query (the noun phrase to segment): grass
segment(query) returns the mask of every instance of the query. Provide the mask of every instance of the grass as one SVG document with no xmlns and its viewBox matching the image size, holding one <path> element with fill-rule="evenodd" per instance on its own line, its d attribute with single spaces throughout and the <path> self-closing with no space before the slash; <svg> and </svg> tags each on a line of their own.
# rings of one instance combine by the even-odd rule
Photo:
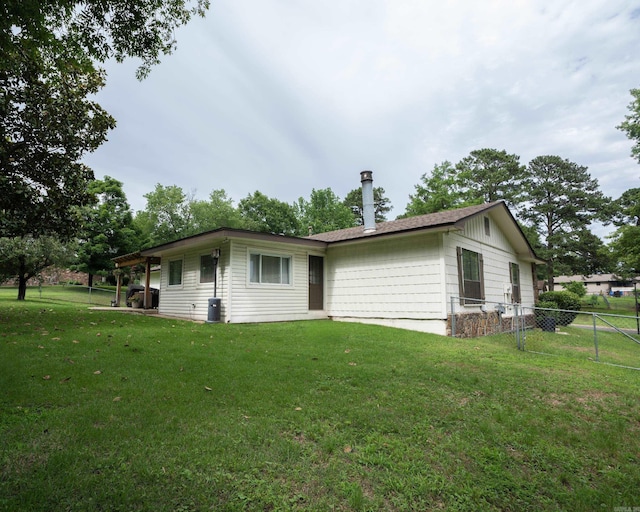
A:
<svg viewBox="0 0 640 512">
<path fill-rule="evenodd" d="M 640 345 L 632 339 L 610 329 L 605 331 L 608 326 L 598 321 L 598 331 L 595 339 L 592 324 L 592 317 L 582 320 L 580 314 L 574 323 L 569 326 L 557 326 L 557 332 L 549 333 L 538 330 L 527 331 L 525 345 L 526 350 L 549 355 L 562 356 L 564 364 L 574 364 L 571 360 L 590 361 L 597 361 L 608 364 L 619 365 L 630 368 L 640 369 Z M 639 339 L 635 331 L 629 330 L 634 339 Z M 502 339 L 513 336 L 510 334 L 503 334 Z M 597 343 L 597 356 L 596 353 L 596 341 Z"/>
<path fill-rule="evenodd" d="M 515 350 L 515 343 L 500 337 L 460 340 L 382 327 L 321 321 L 252 325 L 201 324 L 106 311 L 91 311 L 74 304 L 42 301 L 34 297 L 22 303 L 0 297 L 0 509 L 16 511 L 99 510 L 224 510 L 588 510 L 638 506 L 640 435 L 639 373 L 572 357 L 550 357 Z"/>
<path fill-rule="evenodd" d="M 35 299 L 56 302 L 70 302 L 88 304 L 99 306 L 110 306 L 111 301 L 116 297 L 115 287 L 109 286 L 89 288 L 85 286 L 75 285 L 49 285 L 41 287 L 33 286 L 28 286 L 25 296 L 27 300 Z M 0 288 L 0 298 L 17 298 L 18 292 L 17 287 L 3 287 Z M 126 293 L 126 287 L 123 287 L 121 294 L 121 305 L 124 305 Z"/>
<path fill-rule="evenodd" d="M 625 315 L 630 315 L 635 316 L 635 296 L 611 297 L 606 297 L 606 303 L 604 298 L 600 296 L 595 295 L 595 303 L 593 302 L 594 296 L 592 295 L 587 295 L 581 299 L 581 311 L 585 311 L 599 313 Z"/>
</svg>

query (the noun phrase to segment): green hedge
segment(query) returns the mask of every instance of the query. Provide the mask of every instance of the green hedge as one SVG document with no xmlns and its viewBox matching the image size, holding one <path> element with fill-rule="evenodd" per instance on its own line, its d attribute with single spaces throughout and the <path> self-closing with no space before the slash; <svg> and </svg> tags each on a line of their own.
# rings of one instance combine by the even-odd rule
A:
<svg viewBox="0 0 640 512">
<path fill-rule="evenodd" d="M 540 307 L 551 307 L 549 306 L 542 306 L 541 303 L 555 303 L 558 310 L 567 310 L 558 313 L 557 324 L 565 326 L 571 324 L 576 317 L 578 313 L 571 313 L 566 311 L 579 311 L 581 307 L 580 297 L 574 293 L 567 291 L 548 291 L 540 294 L 538 302 L 535 306 Z"/>
</svg>

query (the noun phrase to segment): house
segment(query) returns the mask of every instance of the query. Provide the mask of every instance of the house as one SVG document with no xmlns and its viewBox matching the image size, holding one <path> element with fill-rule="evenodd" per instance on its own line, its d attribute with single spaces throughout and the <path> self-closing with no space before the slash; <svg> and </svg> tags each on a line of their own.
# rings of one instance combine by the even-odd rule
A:
<svg viewBox="0 0 640 512">
<path fill-rule="evenodd" d="M 486 313 L 485 302 L 534 305 L 535 264 L 540 262 L 503 201 L 375 224 L 371 171 L 361 172 L 364 200 L 364 226 L 301 237 L 294 237 L 236 229 L 221 228 L 141 251 L 136 257 L 147 260 L 147 265 L 161 261 L 159 313 L 183 318 L 236 323 L 324 319 L 373 323 L 447 335 L 453 296 L 457 323 L 466 316 Z M 116 265 L 125 266 L 132 257 L 115 258 Z"/>
<path fill-rule="evenodd" d="M 610 295 L 617 293 L 624 295 L 632 295 L 634 290 L 633 283 L 634 279 L 625 279 L 615 274 L 607 273 L 602 274 L 563 276 L 554 277 L 554 284 L 561 286 L 574 282 L 580 282 L 584 284 L 586 288 L 587 294 L 592 295 Z M 639 280 L 636 276 L 635 281 Z"/>
</svg>

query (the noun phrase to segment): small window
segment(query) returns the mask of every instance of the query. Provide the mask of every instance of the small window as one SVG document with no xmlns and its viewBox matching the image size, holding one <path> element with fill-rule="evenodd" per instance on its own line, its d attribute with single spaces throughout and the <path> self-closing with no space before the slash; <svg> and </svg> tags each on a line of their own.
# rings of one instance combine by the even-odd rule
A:
<svg viewBox="0 0 640 512">
<path fill-rule="evenodd" d="M 259 254 L 250 254 L 250 263 L 249 274 L 251 283 L 270 284 L 291 284 L 290 274 L 291 258 L 271 255 Z"/>
<path fill-rule="evenodd" d="M 461 304 L 481 304 L 484 300 L 483 262 L 482 254 L 458 247 L 457 249 L 458 269 L 460 298 Z"/>
<path fill-rule="evenodd" d="M 491 235 L 490 228 L 490 221 L 488 217 L 484 217 L 484 227 L 486 237 Z"/>
<path fill-rule="evenodd" d="M 215 268 L 213 255 L 210 254 L 206 255 L 202 255 L 200 258 L 200 283 L 210 283 L 214 282 L 214 278 Z"/>
<path fill-rule="evenodd" d="M 177 286 L 182 284 L 182 263 L 183 265 L 182 258 L 178 260 L 173 260 L 169 261 L 169 286 Z"/>
<path fill-rule="evenodd" d="M 520 275 L 519 265 L 515 263 L 510 263 L 510 273 L 512 293 L 512 303 L 521 303 L 521 298 Z"/>
</svg>

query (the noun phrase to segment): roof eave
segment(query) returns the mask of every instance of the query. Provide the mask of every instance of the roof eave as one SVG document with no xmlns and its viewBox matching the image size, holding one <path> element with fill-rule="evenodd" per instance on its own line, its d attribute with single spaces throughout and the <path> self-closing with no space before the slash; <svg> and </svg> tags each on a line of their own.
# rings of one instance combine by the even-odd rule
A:
<svg viewBox="0 0 640 512">
<path fill-rule="evenodd" d="M 167 251 L 184 247 L 195 243 L 200 244 L 213 243 L 219 240 L 222 241 L 234 239 L 255 240 L 267 241 L 293 244 L 318 248 L 325 248 L 327 244 L 321 241 L 289 236 L 285 235 L 280 235 L 227 228 L 223 228 L 216 230 L 207 232 L 178 240 L 140 251 L 141 255 L 146 256 L 158 256 Z"/>
</svg>

